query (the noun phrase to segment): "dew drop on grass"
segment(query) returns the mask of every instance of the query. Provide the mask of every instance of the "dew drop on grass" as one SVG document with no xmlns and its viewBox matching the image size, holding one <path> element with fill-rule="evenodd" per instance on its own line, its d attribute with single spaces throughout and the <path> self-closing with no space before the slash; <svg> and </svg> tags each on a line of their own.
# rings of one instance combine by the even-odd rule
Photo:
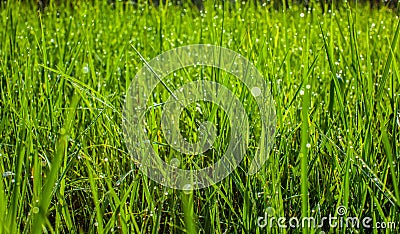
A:
<svg viewBox="0 0 400 234">
<path fill-rule="evenodd" d="M 266 210 L 266 214 L 267 212 L 268 216 L 274 216 L 275 211 L 273 207 L 267 207 Z"/>
<path fill-rule="evenodd" d="M 89 72 L 89 68 L 87 64 L 85 64 L 83 68 L 83 73 L 85 73 L 85 74 Z"/>
<path fill-rule="evenodd" d="M 261 89 L 258 87 L 253 87 L 251 90 L 252 95 L 255 97 L 256 97 L 260 96 L 261 92 Z"/>
<path fill-rule="evenodd" d="M 33 213 L 35 214 L 39 213 L 40 210 L 39 207 L 34 207 L 32 210 Z"/>
<path fill-rule="evenodd" d="M 15 175 L 16 174 L 10 171 L 8 171 L 3 173 L 3 177 L 7 177 Z"/>
</svg>

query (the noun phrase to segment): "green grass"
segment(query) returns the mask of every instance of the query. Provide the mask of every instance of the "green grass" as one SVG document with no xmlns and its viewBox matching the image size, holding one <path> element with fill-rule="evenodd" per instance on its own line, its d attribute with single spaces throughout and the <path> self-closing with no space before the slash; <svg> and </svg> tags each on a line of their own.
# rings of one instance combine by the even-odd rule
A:
<svg viewBox="0 0 400 234">
<path fill-rule="evenodd" d="M 177 6 L 169 4 L 156 8 L 146 4 L 125 5 L 118 1 L 114 8 L 102 1 L 93 4 L 75 3 L 74 8 L 51 5 L 41 13 L 25 2 L 9 1 L 0 6 L 0 43 L 0 173 L 0 233 L 38 233 L 42 232 L 105 233 L 115 232 L 132 233 L 184 232 L 219 233 L 283 233 L 355 232 L 368 233 L 372 230 L 338 227 L 281 229 L 275 221 L 273 227 L 258 228 L 257 221 L 268 209 L 276 217 L 322 217 L 334 214 L 339 206 L 347 207 L 347 216 L 373 218 L 373 223 L 397 221 L 397 232 L 400 226 L 399 162 L 400 158 L 399 18 L 396 12 L 385 8 L 371 10 L 363 5 L 342 6 L 337 10 L 323 14 L 318 8 L 310 12 L 294 5 L 284 11 L 250 3 L 214 5 L 211 1 L 205 2 L 204 10 L 200 12 L 192 5 Z M 187 193 L 163 187 L 144 176 L 139 170 L 139 164 L 128 152 L 123 137 L 122 116 L 125 94 L 137 71 L 145 65 L 133 47 L 148 61 L 164 51 L 181 46 L 200 43 L 219 45 L 238 52 L 255 64 L 270 86 L 276 105 L 277 124 L 275 145 L 265 166 L 255 175 L 247 175 L 251 161 L 258 149 L 258 139 L 261 135 L 260 116 L 249 93 L 236 78 L 217 69 L 202 67 L 180 70 L 164 79 L 169 88 L 176 89 L 193 80 L 208 79 L 226 85 L 244 103 L 250 125 L 249 146 L 243 162 L 228 178 L 208 188 Z M 212 148 L 201 156 L 180 154 L 167 145 L 160 126 L 162 107 L 151 109 L 147 115 L 149 140 L 154 141 L 153 147 L 167 163 L 173 158 L 180 158 L 182 168 L 205 167 L 218 160 L 227 146 L 230 129 L 228 116 L 213 103 L 199 102 L 186 108 L 180 119 L 180 129 L 189 142 L 198 140 L 197 124 L 205 120 L 218 124 L 219 134 Z M 171 94 L 161 83 L 148 103 L 164 103 Z M 387 233 L 396 232 L 386 228 Z"/>
</svg>

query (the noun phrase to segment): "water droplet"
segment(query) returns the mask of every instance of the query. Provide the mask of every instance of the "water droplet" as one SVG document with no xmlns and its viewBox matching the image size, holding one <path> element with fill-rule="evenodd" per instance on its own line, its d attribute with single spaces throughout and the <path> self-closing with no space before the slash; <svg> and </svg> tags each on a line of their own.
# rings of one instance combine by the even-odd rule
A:
<svg viewBox="0 0 400 234">
<path fill-rule="evenodd" d="M 274 216 L 275 210 L 273 207 L 267 207 L 265 212 L 270 216 Z"/>
<path fill-rule="evenodd" d="M 8 171 L 3 173 L 3 177 L 6 177 L 15 175 L 16 174 L 10 171 Z"/>
<path fill-rule="evenodd" d="M 88 73 L 89 72 L 89 68 L 87 64 L 85 64 L 83 68 L 83 73 Z"/>
<path fill-rule="evenodd" d="M 39 213 L 40 210 L 39 207 L 34 207 L 32 210 L 33 213 L 35 214 Z"/>
<path fill-rule="evenodd" d="M 66 134 L 66 130 L 63 128 L 61 128 L 59 132 L 61 135 L 65 135 Z"/>
<path fill-rule="evenodd" d="M 261 93 L 261 89 L 258 87 L 253 87 L 251 90 L 252 95 L 255 97 L 259 96 Z"/>
</svg>

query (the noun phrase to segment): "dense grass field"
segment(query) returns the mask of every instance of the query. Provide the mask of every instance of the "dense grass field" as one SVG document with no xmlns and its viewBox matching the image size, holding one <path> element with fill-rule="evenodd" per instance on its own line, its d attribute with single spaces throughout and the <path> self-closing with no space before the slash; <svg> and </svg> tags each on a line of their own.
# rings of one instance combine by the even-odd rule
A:
<svg viewBox="0 0 400 234">
<path fill-rule="evenodd" d="M 26 2 L 1 2 L 0 17 L 0 173 L 0 233 L 197 233 L 394 233 L 400 230 L 400 194 L 399 190 L 400 168 L 400 72 L 399 19 L 398 12 L 386 8 L 374 9 L 358 4 L 343 4 L 324 13 L 317 7 L 308 10 L 296 5 L 274 9 L 268 4 L 254 6 L 254 1 L 221 4 L 206 0 L 202 11 L 190 4 L 176 5 L 126 4 L 117 1 L 113 7 L 105 1 L 90 3 L 79 1 L 72 6 L 51 4 L 41 11 Z M 164 187 L 148 179 L 139 169 L 139 164 L 127 150 L 122 128 L 122 111 L 127 90 L 136 73 L 149 60 L 167 50 L 190 44 L 213 44 L 233 50 L 251 61 L 263 75 L 275 100 L 276 124 L 275 144 L 266 163 L 256 175 L 246 174 L 257 149 L 260 133 L 259 114 L 248 92 L 235 77 L 208 67 L 188 68 L 167 77 L 166 82 L 172 90 L 194 80 L 209 79 L 225 85 L 243 102 L 250 121 L 249 147 L 240 166 L 224 180 L 208 188 L 185 192 Z M 206 166 L 216 161 L 226 148 L 230 127 L 224 112 L 211 103 L 203 102 L 189 106 L 180 118 L 181 131 L 188 141 L 196 142 L 198 122 L 207 120 L 216 124 L 219 133 L 213 147 L 202 156 L 180 154 L 169 147 L 164 138 L 160 124 L 161 105 L 171 96 L 163 85 L 158 85 L 149 103 L 162 103 L 147 115 L 148 136 L 154 148 L 167 163 L 174 157 L 180 157 L 182 168 L 190 168 L 194 165 Z M 371 218 L 370 227 L 323 224 L 319 227 L 282 227 L 277 218 L 312 217 L 319 220 L 329 215 L 340 217 Z M 264 227 L 259 225 L 266 215 L 276 219 Z M 338 208 L 346 210 L 341 217 Z"/>
</svg>

